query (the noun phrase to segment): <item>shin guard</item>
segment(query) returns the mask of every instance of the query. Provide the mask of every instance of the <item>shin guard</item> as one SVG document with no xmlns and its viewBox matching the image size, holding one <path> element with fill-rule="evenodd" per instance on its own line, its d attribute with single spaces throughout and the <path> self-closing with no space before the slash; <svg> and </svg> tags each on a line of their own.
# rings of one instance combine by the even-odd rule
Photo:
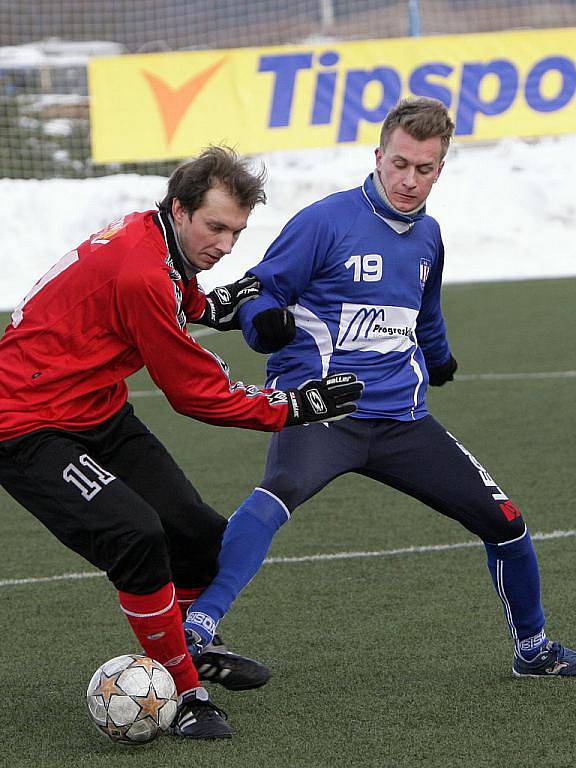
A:
<svg viewBox="0 0 576 768">
<path fill-rule="evenodd" d="M 219 570 L 217 576 L 195 602 L 191 612 L 208 615 L 217 624 L 240 592 L 255 575 L 265 558 L 275 533 L 289 518 L 289 511 L 280 499 L 264 489 L 258 488 L 243 503 L 231 517 L 223 536 L 219 560 Z"/>
<path fill-rule="evenodd" d="M 152 594 L 140 595 L 119 591 L 120 605 L 142 647 L 144 654 L 156 660 L 165 666 L 173 677 L 179 694 L 199 686 L 198 675 L 187 650 L 182 625 L 182 618 L 177 602 L 173 584 L 169 583 Z"/>
<path fill-rule="evenodd" d="M 510 632 L 515 644 L 515 651 L 521 658 L 530 659 L 547 639 L 544 631 L 545 617 L 541 602 L 539 568 L 536 554 L 528 530 L 522 536 L 510 542 L 499 544 L 484 543 L 486 548 L 488 565 L 494 585 L 503 605 Z"/>
</svg>

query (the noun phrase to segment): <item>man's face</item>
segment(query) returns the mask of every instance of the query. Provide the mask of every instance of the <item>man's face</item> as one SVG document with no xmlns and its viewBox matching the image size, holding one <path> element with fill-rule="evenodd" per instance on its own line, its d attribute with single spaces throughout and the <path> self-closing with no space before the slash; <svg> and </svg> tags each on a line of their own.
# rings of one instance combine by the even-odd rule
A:
<svg viewBox="0 0 576 768">
<path fill-rule="evenodd" d="M 230 253 L 242 230 L 245 229 L 250 212 L 249 208 L 240 206 L 232 196 L 222 187 L 216 186 L 207 191 L 202 205 L 190 215 L 186 212 L 177 198 L 173 199 L 172 213 L 180 245 L 187 259 L 197 270 L 210 270 L 224 255 Z"/>
<path fill-rule="evenodd" d="M 442 148 L 440 136 L 420 141 L 415 139 L 398 126 L 392 133 L 384 151 L 380 147 L 376 149 L 376 167 L 388 199 L 397 210 L 407 212 L 417 208 L 427 199 L 433 184 L 438 178 L 444 164 L 441 160 Z"/>
</svg>

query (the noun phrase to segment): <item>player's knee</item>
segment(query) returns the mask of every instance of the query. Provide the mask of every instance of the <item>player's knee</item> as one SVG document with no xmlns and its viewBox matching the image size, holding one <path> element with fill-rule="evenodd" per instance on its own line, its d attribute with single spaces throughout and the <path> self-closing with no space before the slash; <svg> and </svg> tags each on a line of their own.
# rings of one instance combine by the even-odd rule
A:
<svg viewBox="0 0 576 768">
<path fill-rule="evenodd" d="M 160 522 L 154 521 L 150 521 L 145 524 L 140 525 L 132 532 L 131 539 L 131 546 L 136 550 L 140 552 L 146 557 L 150 556 L 153 552 L 159 549 L 166 549 L 166 534 Z"/>
<path fill-rule="evenodd" d="M 219 516 L 207 525 L 197 526 L 188 524 L 186 530 L 180 531 L 175 535 L 169 535 L 169 544 L 170 560 L 174 581 L 180 585 L 186 585 L 190 583 L 190 578 L 194 580 L 194 586 L 200 584 L 209 584 L 214 578 L 218 571 L 218 557 L 220 552 L 222 537 L 226 528 L 227 522 L 226 518 Z"/>
<path fill-rule="evenodd" d="M 511 501 L 507 500 L 497 506 L 485 520 L 485 531 L 482 532 L 481 536 L 484 541 L 498 544 L 502 544 L 516 540 L 523 535 L 526 529 L 526 525 L 520 511 Z"/>
<path fill-rule="evenodd" d="M 165 533 L 159 521 L 143 522 L 137 527 L 125 532 L 116 545 L 113 561 L 107 571 L 108 576 L 117 589 L 135 594 L 145 594 L 155 591 L 171 580 L 171 573 L 168 546 Z"/>
<path fill-rule="evenodd" d="M 278 471 L 271 475 L 267 475 L 260 485 L 260 487 L 274 495 L 285 507 L 291 511 L 300 503 L 300 498 L 301 492 L 297 480 L 292 473 L 282 471 Z"/>
<path fill-rule="evenodd" d="M 190 523 L 190 517 L 186 518 L 179 526 L 180 530 L 171 531 L 169 539 L 171 544 L 175 541 L 180 542 L 187 542 L 186 546 L 192 551 L 196 551 L 203 550 L 207 548 L 219 547 L 223 533 L 227 524 L 227 519 L 213 510 L 209 507 L 205 507 L 201 515 L 194 514 L 192 526 Z"/>
</svg>

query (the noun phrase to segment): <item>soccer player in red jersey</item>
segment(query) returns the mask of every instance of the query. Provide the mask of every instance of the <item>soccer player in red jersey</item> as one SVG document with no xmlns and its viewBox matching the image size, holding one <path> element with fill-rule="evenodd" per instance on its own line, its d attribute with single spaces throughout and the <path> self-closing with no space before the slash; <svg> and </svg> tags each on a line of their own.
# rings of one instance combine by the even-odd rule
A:
<svg viewBox="0 0 576 768">
<path fill-rule="evenodd" d="M 255 205 L 265 202 L 264 173 L 254 174 L 242 159 L 226 148 L 212 147 L 174 171 L 159 209 L 123 216 L 65 255 L 32 289 L 15 310 L 0 344 L 0 484 L 66 545 L 105 572 L 118 591 L 120 604 L 146 655 L 164 664 L 174 677 L 180 698 L 173 732 L 194 739 L 229 738 L 233 731 L 201 685 L 199 675 L 236 690 L 265 684 L 269 674 L 264 666 L 214 645 L 192 662 L 181 625 L 184 613 L 216 575 L 218 554 L 226 520 L 206 504 L 158 439 L 138 419 L 128 401 L 127 377 L 145 366 L 176 412 L 211 424 L 269 431 L 306 422 L 336 418 L 353 411 L 362 386 L 353 375 L 340 374 L 285 392 L 231 381 L 226 363 L 199 345 L 187 331 L 188 320 L 221 330 L 237 328 L 237 309 L 260 292 L 257 279 L 249 276 L 205 295 L 198 287 L 197 274 L 212 267 L 233 248 Z"/>
</svg>

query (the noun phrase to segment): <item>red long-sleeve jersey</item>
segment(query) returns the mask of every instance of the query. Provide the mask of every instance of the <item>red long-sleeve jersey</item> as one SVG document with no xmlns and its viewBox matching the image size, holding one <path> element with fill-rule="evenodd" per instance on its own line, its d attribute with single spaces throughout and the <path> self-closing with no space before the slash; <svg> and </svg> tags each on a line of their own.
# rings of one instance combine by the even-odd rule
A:
<svg viewBox="0 0 576 768">
<path fill-rule="evenodd" d="M 270 431 L 282 429 L 288 413 L 285 393 L 231 382 L 226 366 L 217 356 L 201 347 L 186 331 L 186 322 L 202 315 L 206 303 L 195 279 L 185 277 L 178 247 L 166 215 L 149 211 L 123 217 L 64 256 L 34 287 L 12 314 L 12 320 L 0 342 L 0 441 L 48 427 L 74 431 L 88 430 L 109 418 L 126 403 L 128 391 L 125 379 L 144 366 L 177 412 L 212 424 Z"/>
</svg>

